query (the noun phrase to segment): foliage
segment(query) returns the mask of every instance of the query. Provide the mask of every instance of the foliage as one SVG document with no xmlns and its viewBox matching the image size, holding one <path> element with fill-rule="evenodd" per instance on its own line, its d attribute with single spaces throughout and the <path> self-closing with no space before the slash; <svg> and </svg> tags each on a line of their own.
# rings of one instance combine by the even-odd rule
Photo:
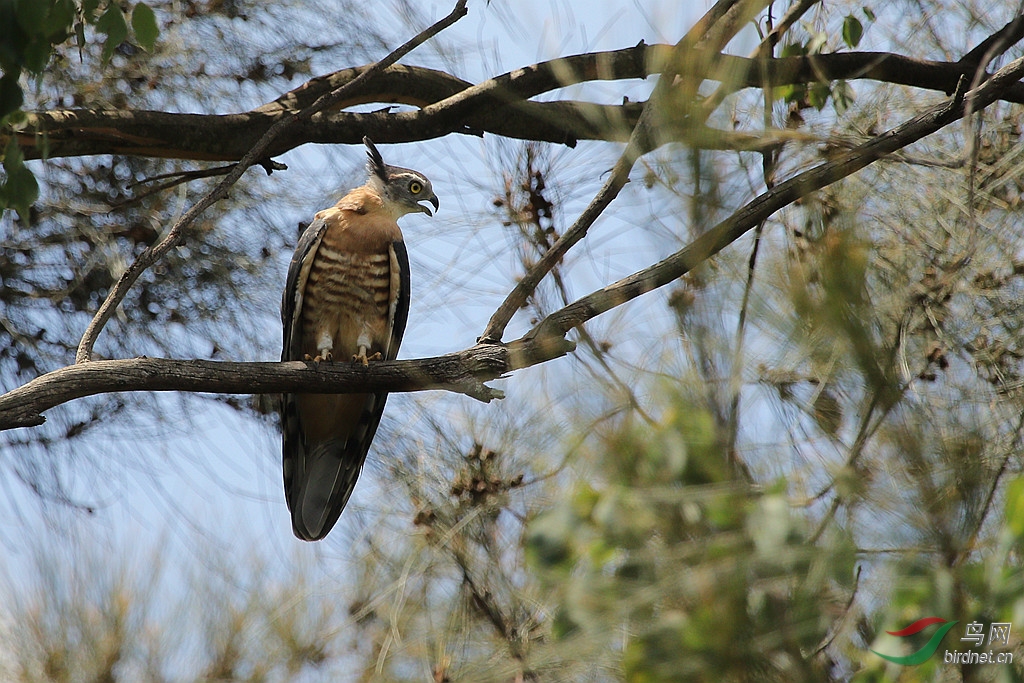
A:
<svg viewBox="0 0 1024 683">
<path fill-rule="evenodd" d="M 159 33 L 156 16 L 149 6 L 141 2 L 135 4 L 131 11 L 131 33 L 122 7 L 116 2 L 107 2 L 101 12 L 100 0 L 84 0 L 80 3 L 70 0 L 6 0 L 0 4 L 0 55 L 0 128 L 15 132 L 25 116 L 21 108 L 25 98 L 19 80 L 23 70 L 36 78 L 42 77 L 56 50 L 74 35 L 80 56 L 86 47 L 86 27 L 90 26 L 105 35 L 101 56 L 102 63 L 108 62 L 116 50 L 131 37 L 143 50 L 152 51 Z M 31 207 L 38 197 L 38 185 L 30 169 L 25 166 L 15 138 L 11 135 L 3 156 L 4 177 L 0 179 L 0 209 L 15 208 L 24 220 L 29 220 Z"/>
<path fill-rule="evenodd" d="M 551 591 L 552 637 L 568 651 L 580 649 L 595 657 L 604 650 L 620 656 L 623 675 L 628 681 L 741 680 L 826 680 L 830 661 L 823 653 L 834 614 L 840 612 L 854 588 L 854 550 L 852 539 L 842 534 L 824 544 L 810 543 L 806 517 L 794 511 L 782 480 L 759 492 L 731 476 L 711 414 L 678 399 L 655 428 L 627 425 L 601 439 L 601 485 L 577 484 L 564 501 L 531 522 L 525 551 Z"/>
</svg>

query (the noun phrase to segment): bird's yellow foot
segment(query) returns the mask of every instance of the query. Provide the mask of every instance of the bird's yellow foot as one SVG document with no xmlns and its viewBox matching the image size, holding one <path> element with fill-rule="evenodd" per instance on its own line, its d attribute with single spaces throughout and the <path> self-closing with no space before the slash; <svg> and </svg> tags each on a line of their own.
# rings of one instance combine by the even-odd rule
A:
<svg viewBox="0 0 1024 683">
<path fill-rule="evenodd" d="M 361 348 L 359 353 L 355 354 L 352 359 L 353 363 L 361 363 L 364 367 L 369 365 L 369 361 L 375 361 L 382 360 L 383 356 L 380 352 L 376 352 L 369 356 L 367 356 L 364 348 Z"/>
<path fill-rule="evenodd" d="M 307 353 L 303 355 L 303 360 L 307 362 L 312 362 L 316 366 L 325 361 L 329 362 L 333 362 L 333 354 L 329 351 L 327 351 L 314 357 Z"/>
</svg>

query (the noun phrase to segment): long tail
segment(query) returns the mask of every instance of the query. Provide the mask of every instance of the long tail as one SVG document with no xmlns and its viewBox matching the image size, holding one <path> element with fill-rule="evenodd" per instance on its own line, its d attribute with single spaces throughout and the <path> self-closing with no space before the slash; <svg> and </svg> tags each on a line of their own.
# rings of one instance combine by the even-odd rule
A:
<svg viewBox="0 0 1024 683">
<path fill-rule="evenodd" d="M 377 394 L 369 396 L 355 429 L 345 437 L 312 443 L 306 443 L 294 397 L 287 394 L 284 404 L 284 437 L 283 444 L 284 484 L 287 502 L 292 515 L 293 532 L 300 540 L 313 541 L 323 539 L 337 522 L 353 491 L 381 417 L 387 394 Z"/>
<path fill-rule="evenodd" d="M 331 441 L 318 444 L 304 456 L 305 465 L 303 475 L 293 480 L 291 489 L 287 492 L 291 508 L 293 529 L 296 536 L 307 541 L 318 540 L 326 536 L 338 519 L 354 488 L 361 469 L 363 457 L 348 451 L 344 442 Z"/>
</svg>

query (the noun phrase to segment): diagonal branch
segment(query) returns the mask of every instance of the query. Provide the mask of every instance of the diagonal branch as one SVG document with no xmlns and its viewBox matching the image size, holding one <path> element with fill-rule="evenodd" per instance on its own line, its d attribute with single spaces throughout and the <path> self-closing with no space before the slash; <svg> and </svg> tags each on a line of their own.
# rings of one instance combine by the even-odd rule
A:
<svg viewBox="0 0 1024 683">
<path fill-rule="evenodd" d="M 517 283 L 492 316 L 480 338 L 482 342 L 500 342 L 506 328 L 515 312 L 524 306 L 541 281 L 555 266 L 569 249 L 585 237 L 591 226 L 618 195 L 629 179 L 629 174 L 637 160 L 656 146 L 653 131 L 658 105 L 676 87 L 675 80 L 684 67 L 685 58 L 692 55 L 694 49 L 709 41 L 715 53 L 727 44 L 737 29 L 737 11 L 748 12 L 761 0 L 719 0 L 675 46 L 667 56 L 655 88 L 631 134 L 625 149 L 616 162 L 609 176 L 597 194 L 573 224 L 529 270 Z M 695 93 L 701 79 L 683 80 Z"/>
<path fill-rule="evenodd" d="M 906 122 L 841 155 L 835 159 L 799 174 L 757 197 L 731 216 L 706 232 L 685 248 L 660 262 L 596 291 L 549 315 L 529 332 L 523 339 L 560 339 L 571 329 L 613 308 L 675 280 L 726 247 L 777 211 L 812 192 L 831 184 L 856 172 L 887 155 L 929 135 L 964 116 L 967 101 L 971 101 L 972 111 L 978 111 L 1000 98 L 1004 90 L 1019 81 L 1024 74 L 1024 58 L 1020 58 L 1003 67 L 990 79 L 974 90 L 965 93 L 966 77 L 950 100 L 932 107 Z"/>
<path fill-rule="evenodd" d="M 239 161 L 232 171 L 212 190 L 180 217 L 159 243 L 143 251 L 124 272 L 110 291 L 84 333 L 76 353 L 76 364 L 90 361 L 94 345 L 100 333 L 140 275 L 183 239 L 185 230 L 208 208 L 227 195 L 231 188 L 250 166 L 264 158 L 268 147 L 278 134 L 298 121 L 306 119 L 344 99 L 348 92 L 397 61 L 427 40 L 465 16 L 467 0 L 458 0 L 452 12 L 398 48 L 345 85 L 321 97 L 304 109 L 278 121 L 268 129 L 260 139 Z"/>
<path fill-rule="evenodd" d="M 559 237 L 556 241 L 517 283 L 493 314 L 480 338 L 480 342 L 499 343 L 514 313 L 524 306 L 541 281 L 562 258 L 569 249 L 585 237 L 590 227 L 615 198 L 628 181 L 629 173 L 637 159 L 648 150 L 644 147 L 647 136 L 641 131 L 646 128 L 648 105 L 627 145 L 601 189 L 569 229 Z"/>
</svg>

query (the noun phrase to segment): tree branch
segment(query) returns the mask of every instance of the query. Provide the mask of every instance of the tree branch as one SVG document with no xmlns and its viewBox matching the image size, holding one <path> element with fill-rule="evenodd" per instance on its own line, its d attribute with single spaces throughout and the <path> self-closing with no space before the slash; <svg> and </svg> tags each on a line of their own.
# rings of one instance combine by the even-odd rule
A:
<svg viewBox="0 0 1024 683">
<path fill-rule="evenodd" d="M 503 398 L 503 393 L 484 384 L 514 370 L 545 362 L 573 351 L 574 345 L 563 340 L 518 340 L 508 346 L 497 344 L 479 344 L 459 352 L 425 359 L 375 362 L 366 367 L 348 363 L 322 363 L 317 366 L 300 361 L 280 362 L 234 362 L 148 358 L 95 361 L 68 366 L 45 374 L 0 396 L 0 431 L 18 427 L 36 426 L 44 422 L 43 412 L 74 399 L 111 392 L 158 391 L 205 392 L 231 394 L 289 393 L 361 393 L 370 391 L 407 392 L 439 389 L 461 393 L 484 402 Z"/>
<path fill-rule="evenodd" d="M 570 144 L 582 139 L 625 141 L 639 117 L 643 104 L 606 105 L 575 101 L 534 102 L 528 98 L 573 84 L 598 80 L 642 79 L 662 71 L 673 46 L 640 44 L 628 49 L 571 56 L 524 67 L 475 86 L 443 72 L 425 68 L 393 65 L 371 80 L 355 81 L 373 66 L 346 69 L 316 79 L 250 112 L 220 115 L 189 114 L 139 110 L 56 110 L 29 114 L 26 126 L 15 134 L 27 159 L 109 154 L 231 162 L 243 157 L 270 129 L 334 89 L 350 86 L 340 101 L 333 102 L 316 120 L 302 119 L 277 132 L 263 154 L 271 158 L 307 143 L 330 144 L 358 144 L 365 134 L 382 143 L 417 141 L 457 132 L 467 134 L 490 133 L 506 137 Z M 942 62 L 915 59 L 891 53 L 852 52 L 762 60 L 713 53 L 694 61 L 707 67 L 703 79 L 727 83 L 730 89 L 834 80 L 866 79 L 951 93 L 961 75 L 973 76 L 976 66 L 968 61 Z M 343 113 L 334 110 L 366 103 L 398 103 L 434 109 L 412 112 Z M 747 149 L 729 140 L 729 133 L 716 131 L 708 148 Z M 1001 99 L 1024 104 L 1024 84 L 1015 84 L 1004 92 Z M 694 136 L 686 141 L 700 146 L 705 136 Z"/>
<path fill-rule="evenodd" d="M 76 353 L 76 364 L 90 361 L 93 347 L 100 333 L 139 276 L 182 240 L 186 228 L 209 207 L 227 195 L 230 189 L 250 166 L 264 157 L 270 144 L 278 134 L 298 121 L 308 119 L 318 112 L 338 103 L 353 89 L 397 61 L 430 38 L 465 16 L 467 0 L 458 0 L 451 13 L 416 36 L 364 71 L 347 84 L 330 93 L 323 95 L 303 110 L 276 121 L 242 157 L 237 164 L 218 185 L 182 215 L 159 243 L 144 250 L 123 273 L 110 291 L 84 333 Z"/>
</svg>

